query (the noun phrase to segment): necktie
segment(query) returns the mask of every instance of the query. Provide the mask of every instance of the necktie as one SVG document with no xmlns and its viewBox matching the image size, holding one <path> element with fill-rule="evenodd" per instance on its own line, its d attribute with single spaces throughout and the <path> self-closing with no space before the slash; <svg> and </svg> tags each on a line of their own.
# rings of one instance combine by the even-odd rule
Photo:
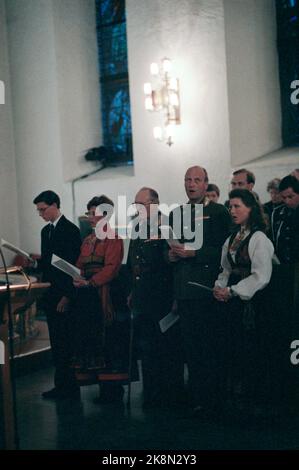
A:
<svg viewBox="0 0 299 470">
<path fill-rule="evenodd" d="M 51 241 L 53 237 L 55 228 L 53 224 L 50 224 L 49 231 L 49 240 Z"/>
</svg>

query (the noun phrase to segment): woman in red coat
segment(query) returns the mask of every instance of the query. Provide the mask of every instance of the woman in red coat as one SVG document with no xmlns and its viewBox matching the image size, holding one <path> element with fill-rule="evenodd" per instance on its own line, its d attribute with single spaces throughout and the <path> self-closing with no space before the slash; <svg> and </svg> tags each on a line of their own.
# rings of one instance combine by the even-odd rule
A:
<svg viewBox="0 0 299 470">
<path fill-rule="evenodd" d="M 123 259 L 123 242 L 104 219 L 105 211 L 101 211 L 105 205 L 109 205 L 112 213 L 113 209 L 113 202 L 104 195 L 91 199 L 87 205 L 88 212 L 86 214 L 93 230 L 91 234 L 84 239 L 77 265 L 81 270 L 81 274 L 84 279 L 79 279 L 73 282 L 76 288 L 75 316 L 76 320 L 76 355 L 79 359 L 79 365 L 83 370 L 111 369 L 113 360 L 111 350 L 116 339 L 112 337 L 113 326 L 116 314 L 110 294 L 110 284 L 117 276 Z M 113 399 L 110 386 L 109 393 L 103 393 L 103 387 L 101 387 L 101 401 L 109 401 Z M 123 391 L 122 387 L 119 393 L 122 397 Z M 101 227 L 97 224 L 102 220 Z"/>
</svg>

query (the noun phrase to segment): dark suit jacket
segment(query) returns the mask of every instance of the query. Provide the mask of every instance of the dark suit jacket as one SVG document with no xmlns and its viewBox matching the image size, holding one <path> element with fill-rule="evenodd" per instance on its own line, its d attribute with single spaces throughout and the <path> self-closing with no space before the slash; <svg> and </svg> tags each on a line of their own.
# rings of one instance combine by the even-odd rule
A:
<svg viewBox="0 0 299 470">
<path fill-rule="evenodd" d="M 197 250 L 195 257 L 183 259 L 183 258 L 173 264 L 174 268 L 174 290 L 175 298 L 180 299 L 199 299 L 211 295 L 208 291 L 188 285 L 188 281 L 194 281 L 212 288 L 220 270 L 222 246 L 229 234 L 229 229 L 231 222 L 230 216 L 226 208 L 222 205 L 211 201 L 203 207 L 203 219 L 195 223 L 195 211 L 192 212 L 192 224 L 202 224 L 203 234 L 203 243 L 201 248 Z M 181 206 L 172 212 L 178 211 L 183 212 L 185 206 Z M 189 241 L 181 237 L 180 241 L 184 243 Z M 172 216 L 171 214 L 170 220 L 172 225 Z"/>
<path fill-rule="evenodd" d="M 53 236 L 50 241 L 50 224 L 48 224 L 41 230 L 41 258 L 38 262 L 38 267 L 42 272 L 42 282 L 51 282 L 51 288 L 49 292 L 49 295 L 58 299 L 64 296 L 71 297 L 73 290 L 73 283 L 72 278 L 51 265 L 52 255 L 54 254 L 75 265 L 80 253 L 81 241 L 80 231 L 77 226 L 62 216 L 56 225 Z"/>
</svg>

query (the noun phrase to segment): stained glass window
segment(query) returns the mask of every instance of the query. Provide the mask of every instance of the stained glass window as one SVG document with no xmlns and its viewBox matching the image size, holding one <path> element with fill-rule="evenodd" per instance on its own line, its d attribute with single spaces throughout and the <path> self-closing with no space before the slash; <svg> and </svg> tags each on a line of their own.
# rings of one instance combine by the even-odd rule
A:
<svg viewBox="0 0 299 470">
<path fill-rule="evenodd" d="M 102 116 L 104 141 L 104 145 L 108 150 L 111 156 L 111 160 L 117 163 L 124 162 L 133 163 L 132 143 L 131 120 L 129 85 L 127 51 L 126 19 L 125 10 L 125 0 L 95 0 L 96 6 L 96 19 L 99 60 Z"/>
<path fill-rule="evenodd" d="M 277 42 L 279 58 L 279 66 L 281 97 L 282 119 L 282 137 L 284 145 L 288 146 L 293 145 L 299 145 L 299 104 L 292 103 L 291 98 L 292 89 L 291 88 L 291 83 L 296 80 L 299 80 L 299 0 L 276 0 L 277 22 Z"/>
</svg>

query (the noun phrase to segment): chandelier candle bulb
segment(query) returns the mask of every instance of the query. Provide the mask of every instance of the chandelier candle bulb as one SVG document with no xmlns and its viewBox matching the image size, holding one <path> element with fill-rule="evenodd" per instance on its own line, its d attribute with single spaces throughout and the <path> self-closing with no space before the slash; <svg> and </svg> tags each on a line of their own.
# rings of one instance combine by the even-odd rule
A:
<svg viewBox="0 0 299 470">
<path fill-rule="evenodd" d="M 151 83 L 147 82 L 148 83 L 144 83 L 144 93 L 147 95 L 151 95 L 152 91 L 152 88 Z"/>
<path fill-rule="evenodd" d="M 172 64 L 170 59 L 166 58 L 164 58 L 162 62 L 162 65 L 164 73 L 169 73 L 172 67 Z"/>
<path fill-rule="evenodd" d="M 169 58 L 164 58 L 161 62 L 160 66 L 156 63 L 151 63 L 150 68 L 151 74 L 155 76 L 153 83 L 148 82 L 144 83 L 145 103 L 146 110 L 158 112 L 162 111 L 164 115 L 164 125 L 160 127 L 154 127 L 153 132 L 155 139 L 162 141 L 164 140 L 169 146 L 173 144 L 173 140 L 172 139 L 174 134 L 173 125 L 178 125 L 181 123 L 180 116 L 180 105 L 179 82 L 178 78 L 171 76 L 170 72 L 173 64 Z"/>
<path fill-rule="evenodd" d="M 153 102 L 152 97 L 149 96 L 145 98 L 145 109 L 151 111 L 154 109 L 153 106 Z"/>
<path fill-rule="evenodd" d="M 150 71 L 151 75 L 158 75 L 159 73 L 159 67 L 157 63 L 152 63 L 150 66 Z"/>
<path fill-rule="evenodd" d="M 158 126 L 157 126 L 153 128 L 153 134 L 155 139 L 158 140 L 162 140 L 162 128 Z"/>
<path fill-rule="evenodd" d="M 177 91 L 178 89 L 178 80 L 175 78 L 170 78 L 168 86 L 169 89 L 172 90 Z"/>
<path fill-rule="evenodd" d="M 179 101 L 178 96 L 176 93 L 170 93 L 169 100 L 170 104 L 173 106 L 177 106 L 179 105 Z"/>
</svg>

